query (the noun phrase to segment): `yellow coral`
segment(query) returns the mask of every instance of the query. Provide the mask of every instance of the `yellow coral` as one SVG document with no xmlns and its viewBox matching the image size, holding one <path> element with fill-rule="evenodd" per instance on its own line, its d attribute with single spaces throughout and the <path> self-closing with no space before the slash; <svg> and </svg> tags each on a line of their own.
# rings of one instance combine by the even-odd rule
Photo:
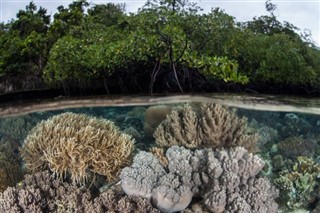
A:
<svg viewBox="0 0 320 213">
<path fill-rule="evenodd" d="M 21 150 L 21 154 L 25 162 L 27 168 L 33 172 L 36 172 L 48 168 L 60 177 L 70 174 L 73 182 L 86 182 L 91 172 L 106 176 L 109 181 L 116 179 L 121 169 L 130 163 L 132 157 L 132 153 L 134 145 L 134 141 L 129 135 L 121 133 L 119 129 L 110 121 L 103 119 L 99 119 L 82 114 L 64 113 L 41 122 L 33 129 L 27 137 Z"/>
</svg>

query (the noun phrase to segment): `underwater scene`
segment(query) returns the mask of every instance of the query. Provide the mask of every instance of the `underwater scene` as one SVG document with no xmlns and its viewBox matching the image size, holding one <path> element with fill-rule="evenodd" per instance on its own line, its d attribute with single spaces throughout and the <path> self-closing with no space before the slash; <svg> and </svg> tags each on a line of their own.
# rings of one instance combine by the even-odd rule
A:
<svg viewBox="0 0 320 213">
<path fill-rule="evenodd" d="M 34 112 L 18 116 L 0 117 L 0 213 L 31 212 L 62 212 L 88 213 L 117 212 L 143 212 L 224 213 L 270 213 L 301 212 L 320 213 L 320 115 L 316 114 L 287 111 L 275 111 L 246 109 L 227 106 L 211 102 L 186 102 L 180 103 L 128 106 L 86 107 Z"/>
</svg>

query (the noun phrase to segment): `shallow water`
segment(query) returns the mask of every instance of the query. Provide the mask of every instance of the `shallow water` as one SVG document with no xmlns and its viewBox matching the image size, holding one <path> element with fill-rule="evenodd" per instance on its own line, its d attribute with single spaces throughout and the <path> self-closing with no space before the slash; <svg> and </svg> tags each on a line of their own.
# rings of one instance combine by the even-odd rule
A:
<svg viewBox="0 0 320 213">
<path fill-rule="evenodd" d="M 20 158 L 20 151 L 27 141 L 32 139 L 25 139 L 41 121 L 49 121 L 52 117 L 68 112 L 86 115 L 110 121 L 123 133 L 130 135 L 135 139 L 133 155 L 137 155 L 141 150 L 148 151 L 153 147 L 159 146 L 154 137 L 154 133 L 159 125 L 166 119 L 165 115 L 171 115 L 171 111 L 177 111 L 188 103 L 197 117 L 197 122 L 201 124 L 201 119 L 204 115 L 201 110 L 201 105 L 210 102 L 224 106 L 231 113 L 232 109 L 236 109 L 236 116 L 240 119 L 247 118 L 244 135 L 260 135 L 255 144 L 258 151 L 254 153 L 266 163 L 257 176 L 269 180 L 279 190 L 280 196 L 274 200 L 279 205 L 278 212 L 312 211 L 319 212 L 320 206 L 320 125 L 320 100 L 270 96 L 255 96 L 208 94 L 203 96 L 140 97 L 99 97 L 83 99 L 66 99 L 62 97 L 57 99 L 30 103 L 18 103 L 10 106 L 9 104 L 0 106 L 0 134 L 1 144 L 5 144 L 0 150 L 0 169 L 3 174 L 16 172 L 16 175 L 5 175 L 0 178 L 0 190 L 4 191 L 7 186 L 14 186 L 22 180 L 23 174 L 28 172 L 24 164 L 25 156 Z M 102 191 L 119 180 L 119 174 L 115 180 L 99 182 L 96 187 Z M 198 202 L 206 208 L 203 203 L 205 199 L 204 195 L 197 199 L 193 199 L 185 212 L 195 212 L 191 206 Z M 64 173 L 64 181 L 70 181 L 70 170 Z M 191 127 L 187 125 L 181 124 L 183 131 Z M 12 156 L 16 157 L 16 161 L 8 163 Z M 180 124 L 187 118 L 180 115 Z M 51 172 L 55 171 L 53 166 L 47 166 Z M 87 167 L 90 173 L 95 169 Z M 162 208 L 153 203 L 153 207 Z M 212 147 L 217 150 L 223 147 Z M 228 128 L 232 128 L 232 121 Z M 189 148 L 196 151 L 196 147 Z M 8 155 L 4 152 L 13 152 Z M 61 139 L 61 136 L 53 136 Z M 125 166 L 131 166 L 130 162 Z M 2 204 L 0 198 L 0 210 Z M 199 145 L 198 149 L 204 148 Z"/>
</svg>

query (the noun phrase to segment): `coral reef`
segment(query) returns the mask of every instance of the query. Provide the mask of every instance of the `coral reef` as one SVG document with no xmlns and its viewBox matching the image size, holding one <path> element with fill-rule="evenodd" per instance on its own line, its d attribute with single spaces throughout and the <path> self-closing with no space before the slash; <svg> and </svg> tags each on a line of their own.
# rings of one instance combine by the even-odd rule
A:
<svg viewBox="0 0 320 213">
<path fill-rule="evenodd" d="M 31 212 L 68 212 L 83 212 L 84 207 L 82 203 L 87 203 L 90 199 L 90 194 L 88 190 L 84 188 L 79 188 L 70 184 L 61 182 L 59 179 L 56 179 L 47 171 L 37 173 L 34 175 L 26 175 L 24 180 L 15 188 L 10 187 L 0 194 L 0 212 L 10 212 L 14 213 Z"/>
<path fill-rule="evenodd" d="M 114 120 L 117 126 L 122 130 L 129 128 L 133 128 L 139 132 L 141 134 L 143 131 L 143 123 L 144 111 L 146 110 L 145 107 L 143 107 L 137 106 L 139 107 L 129 108 L 131 109 L 126 108 L 121 110 L 118 110 L 114 112 Z"/>
<path fill-rule="evenodd" d="M 127 113 L 127 116 L 134 117 L 143 117 L 146 110 L 146 107 L 141 106 L 137 106 L 135 107 L 130 111 Z"/>
<path fill-rule="evenodd" d="M 14 186 L 23 178 L 23 174 L 22 170 L 20 166 L 20 160 L 19 156 L 15 153 L 14 152 L 9 142 L 1 141 L 0 142 L 0 192 L 4 191 L 8 186 Z"/>
<path fill-rule="evenodd" d="M 262 123 L 258 123 L 255 119 L 253 119 L 249 122 L 248 126 L 249 128 L 249 132 L 256 133 L 260 136 L 259 137 L 257 143 L 258 146 L 260 150 L 265 149 L 269 149 L 267 148 L 271 145 L 268 144 L 273 144 L 276 142 L 278 142 L 278 136 L 279 138 L 278 132 L 277 130 L 273 128 Z"/>
<path fill-rule="evenodd" d="M 190 207 L 185 209 L 182 211 L 180 212 L 185 213 L 209 213 L 211 212 L 207 209 L 203 203 L 191 203 L 191 206 Z"/>
<path fill-rule="evenodd" d="M 102 212 L 123 213 L 123 212 L 128 213 L 160 213 L 160 211 L 155 208 L 153 208 L 150 202 L 145 198 L 134 196 L 129 196 L 125 195 L 121 187 L 114 187 L 114 188 L 100 194 L 100 196 L 95 199 L 93 204 L 90 209 L 88 207 L 88 212 L 98 213 Z"/>
<path fill-rule="evenodd" d="M 303 116 L 293 113 L 286 113 L 283 120 L 284 122 L 280 129 L 281 133 L 282 136 L 286 138 L 287 137 L 298 136 L 302 135 L 306 135 L 310 130 L 312 126 L 310 124 L 307 120 L 305 120 Z"/>
<path fill-rule="evenodd" d="M 150 153 L 142 151 L 135 157 L 131 166 L 123 169 L 120 176 L 123 190 L 129 195 L 140 196 L 151 200 L 154 205 L 163 212 L 171 212 L 180 211 L 186 208 L 190 203 L 193 197 L 201 197 L 206 207 L 213 212 L 255 212 L 268 213 L 277 212 L 277 205 L 274 201 L 278 194 L 277 190 L 273 187 L 267 179 L 255 177 L 262 170 L 264 163 L 261 159 L 241 147 L 220 150 L 204 149 L 192 151 L 183 147 L 173 146 L 167 150 L 166 155 L 169 163 L 167 167 L 163 167 L 155 156 Z"/>
<path fill-rule="evenodd" d="M 282 141 L 278 144 L 279 153 L 285 157 L 294 160 L 299 156 L 305 156 L 310 157 L 314 156 L 317 145 L 313 140 L 309 139 L 303 139 L 302 137 L 298 137 L 294 136 L 295 137 L 289 137 Z"/>
<path fill-rule="evenodd" d="M 274 179 L 274 183 L 280 191 L 280 195 L 279 200 L 283 203 L 290 209 L 297 209 L 303 207 L 310 207 L 316 200 L 320 192 L 320 187 L 319 183 L 320 175 L 320 164 L 315 162 L 311 158 L 299 156 L 290 171 L 285 170 L 280 173 L 278 178 Z"/>
<path fill-rule="evenodd" d="M 34 126 L 37 122 L 33 120 L 31 116 L 21 116 L 19 117 L 11 117 L 1 118 L 0 121 L 0 134 L 7 137 L 20 143 L 24 140 L 28 133 Z"/>
<path fill-rule="evenodd" d="M 142 139 L 142 135 L 134 128 L 133 127 L 129 127 L 125 129 L 122 131 L 122 132 L 128 135 L 131 135 L 135 140 L 136 141 L 140 141 Z"/>
<path fill-rule="evenodd" d="M 121 169 L 131 162 L 134 143 L 130 136 L 122 133 L 119 130 L 112 122 L 104 119 L 99 119 L 81 114 L 68 113 L 64 113 L 52 117 L 45 121 L 40 122 L 37 126 L 32 129 L 21 149 L 21 154 L 25 162 L 26 167 L 33 172 L 41 171 L 48 168 L 60 177 L 70 174 L 73 182 L 81 183 L 85 183 L 90 176 L 92 172 L 106 177 L 110 181 L 116 179 Z"/>
<path fill-rule="evenodd" d="M 20 213 L 27 212 L 32 212 L 36 213 L 45 212 L 63 212 L 92 213 L 111 212 L 120 213 L 124 212 L 133 213 L 159 213 L 161 212 L 151 206 L 150 202 L 145 199 L 136 197 L 126 196 L 121 189 L 111 189 L 99 195 L 97 198 L 93 199 L 92 194 L 87 188 L 75 186 L 55 178 L 47 170 L 33 175 L 26 175 L 25 179 L 16 188 L 10 187 L 0 194 L 0 212 Z"/>
<path fill-rule="evenodd" d="M 197 148 L 201 147 L 216 148 L 241 146 L 252 152 L 256 151 L 256 143 L 258 139 L 258 134 L 248 134 L 247 129 L 247 120 L 244 118 L 238 118 L 234 111 L 229 110 L 221 105 L 216 104 L 216 105 L 207 103 L 201 106 L 200 114 L 193 111 L 190 105 L 186 105 L 181 109 L 172 111 L 172 113 L 159 125 L 154 134 L 154 136 L 158 145 L 164 147 L 170 147 L 174 145 L 184 146 L 188 148 Z"/>
<path fill-rule="evenodd" d="M 151 149 L 150 147 L 150 152 L 155 156 L 157 157 L 160 163 L 163 167 L 167 167 L 169 163 L 167 158 L 166 157 L 164 153 L 164 149 L 162 148 L 156 147 L 152 147 Z"/>
<path fill-rule="evenodd" d="M 166 119 L 166 116 L 171 113 L 172 109 L 170 106 L 166 105 L 154 105 L 156 106 L 152 106 L 148 107 L 144 114 L 144 132 L 146 137 L 152 137 L 154 132 L 161 122 Z"/>
</svg>

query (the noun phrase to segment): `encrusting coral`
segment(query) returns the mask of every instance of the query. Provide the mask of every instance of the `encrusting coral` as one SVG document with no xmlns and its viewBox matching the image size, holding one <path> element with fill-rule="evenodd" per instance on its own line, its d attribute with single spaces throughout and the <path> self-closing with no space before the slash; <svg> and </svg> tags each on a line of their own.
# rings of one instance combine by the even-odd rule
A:
<svg viewBox="0 0 320 213">
<path fill-rule="evenodd" d="M 92 172 L 106 177 L 108 181 L 112 181 L 118 177 L 120 170 L 131 162 L 132 158 L 132 153 L 134 146 L 134 141 L 129 135 L 121 133 L 119 129 L 110 121 L 103 119 L 99 119 L 82 114 L 68 113 L 64 113 L 52 117 L 45 121 L 40 122 L 37 126 L 33 128 L 27 137 L 21 149 L 21 154 L 27 168 L 33 172 L 41 171 L 48 168 L 60 177 L 70 173 L 73 182 L 82 183 L 86 182 Z"/>
<path fill-rule="evenodd" d="M 256 151 L 256 143 L 258 139 L 258 134 L 248 134 L 247 129 L 247 120 L 244 118 L 240 118 L 236 115 L 235 111 L 229 110 L 221 105 L 217 104 L 216 105 L 208 103 L 202 105 L 199 113 L 195 112 L 190 105 L 186 105 L 181 109 L 172 111 L 172 113 L 159 125 L 154 134 L 154 136 L 158 145 L 164 147 L 170 147 L 174 145 L 184 146 L 188 148 L 216 148 L 241 146 L 252 152 Z"/>
<path fill-rule="evenodd" d="M 143 197 L 149 199 L 157 208 L 163 212 L 172 212 L 181 211 L 189 205 L 193 197 L 201 197 L 207 209 L 214 213 L 231 212 L 248 212 L 271 213 L 277 212 L 278 207 L 274 199 L 279 195 L 277 191 L 266 178 L 257 177 L 257 174 L 262 170 L 264 163 L 259 157 L 250 153 L 242 147 L 236 147 L 220 150 L 204 149 L 192 151 L 183 147 L 173 146 L 167 150 L 166 155 L 169 163 L 167 167 L 163 167 L 160 163 L 157 157 L 148 152 L 142 151 L 136 155 L 131 166 L 123 169 L 121 173 L 121 182 L 123 190 L 129 195 Z"/>
</svg>

